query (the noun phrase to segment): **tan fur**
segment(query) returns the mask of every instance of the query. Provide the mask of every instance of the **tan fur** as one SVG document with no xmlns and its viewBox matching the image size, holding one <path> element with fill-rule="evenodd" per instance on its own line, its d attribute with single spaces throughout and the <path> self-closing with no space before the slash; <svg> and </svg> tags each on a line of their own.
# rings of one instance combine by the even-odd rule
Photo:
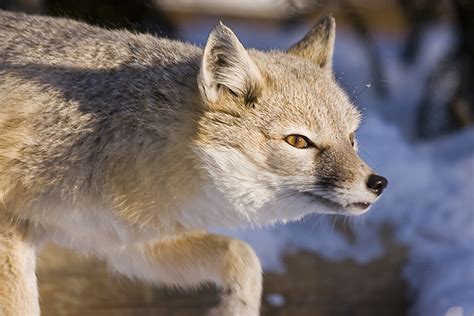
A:
<svg viewBox="0 0 474 316">
<path fill-rule="evenodd" d="M 0 311 L 0 315 L 16 316 L 33 315 L 39 314 L 39 306 L 35 272 L 35 257 L 33 245 L 25 240 L 26 228 L 24 225 L 14 223 L 3 214 L 0 213 Z"/>
<path fill-rule="evenodd" d="M 211 281 L 224 288 L 222 301 L 212 315 L 258 315 L 262 288 L 261 267 L 253 250 L 243 242 L 199 231 L 214 227 L 258 226 L 277 221 L 293 220 L 313 212 L 359 214 L 365 211 L 357 207 L 358 202 L 373 203 L 378 197 L 366 187 L 367 177 L 372 171 L 358 156 L 349 139 L 359 124 L 359 114 L 333 79 L 331 65 L 336 23 L 332 18 L 323 19 L 306 37 L 287 52 L 246 50 L 231 30 L 220 23 L 212 32 L 204 50 L 189 44 L 121 31 L 109 31 L 69 20 L 0 12 L 0 315 L 39 315 L 34 271 L 34 252 L 46 240 L 106 259 L 113 268 L 126 275 L 173 286 L 188 287 Z M 296 149 L 285 142 L 285 136 L 303 134 L 315 146 L 305 149 Z"/>
</svg>

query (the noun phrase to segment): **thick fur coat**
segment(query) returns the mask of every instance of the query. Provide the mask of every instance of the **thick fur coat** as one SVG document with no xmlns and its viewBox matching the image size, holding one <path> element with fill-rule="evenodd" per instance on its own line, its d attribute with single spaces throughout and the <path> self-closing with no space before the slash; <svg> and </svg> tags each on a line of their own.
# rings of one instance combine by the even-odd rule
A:
<svg viewBox="0 0 474 316">
<path fill-rule="evenodd" d="M 215 315 L 258 315 L 262 280 L 259 261 L 250 247 L 240 241 L 206 233 L 205 229 L 213 227 L 257 226 L 277 221 L 293 220 L 313 212 L 351 214 L 362 214 L 377 198 L 387 183 L 380 176 L 376 186 L 372 170 L 357 156 L 354 135 L 359 123 L 359 113 L 334 80 L 331 67 L 335 33 L 334 18 L 324 18 L 300 41 L 287 51 L 264 52 L 245 49 L 230 29 L 220 24 L 213 30 L 204 49 L 185 43 L 122 31 L 112 31 L 69 20 L 12 13 L 0 11 L 0 315 L 39 315 L 35 268 L 35 252 L 48 240 L 82 252 L 103 257 L 115 270 L 130 276 L 168 285 L 188 287 L 211 281 L 223 288 L 222 301 L 211 313 Z"/>
</svg>

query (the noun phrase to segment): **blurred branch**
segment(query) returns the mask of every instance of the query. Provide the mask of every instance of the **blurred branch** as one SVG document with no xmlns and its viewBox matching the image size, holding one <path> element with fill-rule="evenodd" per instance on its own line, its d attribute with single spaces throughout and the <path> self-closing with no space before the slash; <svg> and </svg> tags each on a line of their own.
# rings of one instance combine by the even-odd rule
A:
<svg viewBox="0 0 474 316">
<path fill-rule="evenodd" d="M 422 34 L 427 24 L 435 19 L 437 10 L 440 4 L 441 0 L 419 0 L 415 1 L 411 0 L 398 0 L 398 3 L 409 27 L 409 29 L 406 43 L 402 53 L 402 58 L 406 63 L 410 63 L 414 62 L 419 50 Z"/>
<path fill-rule="evenodd" d="M 178 32 L 176 27 L 168 17 L 167 13 L 163 11 L 156 1 L 150 0 L 136 0 L 132 1 L 124 0 L 83 0 L 79 1 L 73 0 L 0 0 L 0 9 L 20 11 L 72 18 L 108 28 L 124 28 L 132 31 L 145 32 L 160 36 L 174 38 L 178 37 Z"/>
<path fill-rule="evenodd" d="M 431 72 L 425 86 L 424 92 L 419 106 L 416 120 L 417 137 L 426 138 L 438 136 L 454 130 L 474 124 L 474 14 L 474 2 L 464 0 L 455 0 L 452 4 L 453 20 L 456 30 L 458 44 L 442 58 Z M 439 1 L 421 1 L 413 2 L 405 0 L 398 0 L 408 18 L 410 24 L 410 30 L 403 56 L 404 62 L 413 63 L 419 53 L 419 46 L 423 31 L 427 26 L 427 24 L 439 19 L 439 7 L 443 3 Z"/>
</svg>

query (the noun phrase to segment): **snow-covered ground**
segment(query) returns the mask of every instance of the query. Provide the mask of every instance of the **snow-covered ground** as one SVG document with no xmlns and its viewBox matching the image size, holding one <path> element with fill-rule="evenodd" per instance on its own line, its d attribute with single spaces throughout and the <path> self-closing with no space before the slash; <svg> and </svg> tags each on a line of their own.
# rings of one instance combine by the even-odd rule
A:
<svg viewBox="0 0 474 316">
<path fill-rule="evenodd" d="M 408 68 L 400 63 L 397 55 L 400 48 L 398 39 L 379 39 L 378 44 L 386 69 L 385 78 L 370 78 L 366 58 L 357 41 L 349 34 L 338 33 L 335 61 L 336 74 L 350 94 L 353 89 L 359 94 L 356 102 L 360 105 L 365 119 L 358 134 L 361 156 L 376 170 L 389 179 L 389 186 L 377 204 L 364 216 L 351 220 L 356 240 L 350 241 L 333 227 L 331 217 L 318 215 L 311 216 L 299 222 L 253 231 L 229 232 L 251 244 L 260 256 L 266 270 L 282 269 L 280 260 L 282 253 L 299 249 L 311 250 L 331 260 L 351 258 L 359 262 L 367 262 L 384 254 L 380 231 L 387 224 L 392 227 L 395 240 L 409 248 L 409 258 L 404 271 L 404 276 L 411 287 L 413 303 L 411 315 L 434 316 L 474 316 L 474 128 L 429 142 L 417 143 L 410 141 L 409 136 L 413 128 L 414 110 L 420 97 L 427 72 L 435 65 L 444 51 L 452 45 L 452 37 L 446 28 L 434 28 L 428 35 L 418 63 Z M 232 25 L 245 44 L 256 47 L 284 47 L 303 33 L 302 29 L 287 33 L 269 32 L 264 38 L 256 37 L 248 25 Z M 387 99 L 379 99 L 369 90 L 361 89 L 375 80 L 384 80 L 388 85 L 391 96 Z M 192 42 L 204 42 L 207 29 L 192 27 L 184 30 L 185 37 Z"/>
</svg>

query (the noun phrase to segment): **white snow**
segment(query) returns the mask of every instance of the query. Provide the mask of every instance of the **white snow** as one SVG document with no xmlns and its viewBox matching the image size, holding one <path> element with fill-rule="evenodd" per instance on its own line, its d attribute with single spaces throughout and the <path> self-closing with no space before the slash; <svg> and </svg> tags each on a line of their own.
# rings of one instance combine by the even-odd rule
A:
<svg viewBox="0 0 474 316">
<path fill-rule="evenodd" d="M 376 170 L 389 179 L 389 186 L 379 201 L 367 215 L 349 220 L 356 239 L 351 241 L 334 229 L 331 217 L 318 215 L 311 216 L 300 222 L 253 231 L 227 232 L 250 243 L 257 252 L 266 270 L 282 270 L 281 259 L 282 254 L 298 249 L 312 250 L 330 260 L 352 259 L 363 264 L 384 254 L 384 248 L 379 231 L 388 224 L 393 228 L 393 234 L 396 241 L 407 246 L 409 250 L 409 258 L 403 274 L 411 289 L 412 315 L 433 316 L 474 316 L 474 129 L 468 129 L 431 142 L 417 143 L 410 140 L 414 119 L 414 110 L 423 90 L 424 79 L 453 41 L 449 31 L 435 28 L 429 33 L 418 63 L 412 67 L 406 67 L 397 60 L 400 47 L 398 39 L 381 39 L 377 41 L 387 71 L 386 78 L 370 78 L 366 57 L 354 37 L 338 33 L 335 64 L 336 76 L 349 91 L 369 88 L 375 80 L 384 80 L 388 85 L 391 96 L 387 99 L 379 99 L 372 94 L 373 88 L 355 100 L 363 111 L 364 120 L 358 135 L 361 156 Z M 288 36 L 283 35 L 280 44 L 285 46 Z M 251 34 L 249 30 L 242 26 L 244 34 Z"/>
<path fill-rule="evenodd" d="M 264 298 L 271 306 L 279 308 L 285 305 L 286 301 L 285 297 L 281 294 L 277 293 L 270 293 L 264 296 L 266 297 Z"/>
</svg>

